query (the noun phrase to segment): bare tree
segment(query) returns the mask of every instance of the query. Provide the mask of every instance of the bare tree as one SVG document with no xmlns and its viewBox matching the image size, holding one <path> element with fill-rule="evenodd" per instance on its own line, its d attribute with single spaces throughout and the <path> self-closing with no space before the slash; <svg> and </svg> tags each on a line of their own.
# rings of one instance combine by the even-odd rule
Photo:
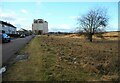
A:
<svg viewBox="0 0 120 83">
<path fill-rule="evenodd" d="M 91 10 L 85 15 L 84 15 L 81 17 L 77 19 L 79 24 L 79 28 L 80 28 L 87 32 L 88 33 L 88 37 L 90 41 L 91 43 L 92 41 L 92 37 L 94 34 L 94 33 L 98 31 L 99 33 L 102 29 L 103 31 L 103 27 L 104 28 L 107 26 L 108 22 L 107 10 L 106 9 L 102 9 L 98 8 L 100 9 L 95 9 Z"/>
</svg>

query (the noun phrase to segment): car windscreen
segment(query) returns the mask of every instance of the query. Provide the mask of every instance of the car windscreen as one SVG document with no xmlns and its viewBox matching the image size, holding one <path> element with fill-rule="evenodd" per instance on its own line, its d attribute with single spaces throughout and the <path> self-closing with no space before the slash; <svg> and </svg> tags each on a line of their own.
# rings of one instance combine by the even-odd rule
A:
<svg viewBox="0 0 120 83">
<path fill-rule="evenodd" d="M 9 36 L 6 34 L 2 34 L 3 39 L 4 38 L 7 38 Z"/>
</svg>

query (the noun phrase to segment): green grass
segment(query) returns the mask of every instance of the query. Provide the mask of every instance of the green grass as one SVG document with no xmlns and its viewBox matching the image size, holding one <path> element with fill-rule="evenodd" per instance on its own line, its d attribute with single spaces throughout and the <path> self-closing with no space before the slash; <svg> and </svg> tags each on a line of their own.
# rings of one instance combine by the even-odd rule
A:
<svg viewBox="0 0 120 83">
<path fill-rule="evenodd" d="M 115 43 L 92 43 L 83 41 L 79 39 L 69 38 L 62 38 L 58 36 L 51 36 L 49 37 L 45 35 L 43 36 L 37 36 L 22 50 L 18 53 L 22 54 L 26 53 L 29 54 L 29 59 L 27 60 L 19 61 L 9 67 L 8 71 L 3 75 L 3 81 L 83 81 L 102 80 L 101 77 L 106 74 L 98 72 L 97 74 L 96 72 L 95 72 L 97 68 L 95 66 L 99 63 L 101 63 L 103 65 L 107 62 L 111 64 L 107 66 L 109 66 L 113 63 L 112 67 L 104 68 L 106 72 L 108 69 L 109 73 L 108 72 L 107 75 L 117 75 L 115 74 L 119 72 L 115 70 L 118 68 L 113 65 L 117 65 L 117 58 L 116 58 L 118 55 L 116 51 L 117 51 L 117 44 Z M 98 71 L 101 71 L 101 69 L 98 69 Z M 90 65 L 93 64 L 94 62 L 94 65 Z"/>
</svg>

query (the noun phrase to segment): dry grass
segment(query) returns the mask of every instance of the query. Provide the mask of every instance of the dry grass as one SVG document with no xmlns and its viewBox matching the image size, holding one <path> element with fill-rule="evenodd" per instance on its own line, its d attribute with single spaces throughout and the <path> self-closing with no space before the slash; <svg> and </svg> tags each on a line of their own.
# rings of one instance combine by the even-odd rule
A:
<svg viewBox="0 0 120 83">
<path fill-rule="evenodd" d="M 107 33 L 98 34 L 94 34 L 93 37 L 94 40 L 119 40 L 120 35 L 119 37 L 120 32 L 105 32 Z M 58 36 L 61 38 L 78 38 L 84 40 L 87 38 L 85 35 L 81 34 L 70 34 L 66 35 Z"/>
<path fill-rule="evenodd" d="M 6 81 L 16 81 L 20 80 L 27 81 L 51 81 L 55 80 L 60 81 L 88 81 L 99 80 L 97 81 L 106 80 L 117 80 L 119 71 L 118 58 L 118 42 L 116 41 L 107 41 L 109 40 L 101 41 L 102 40 L 91 42 L 93 43 L 87 42 L 89 41 L 82 40 L 79 38 L 74 38 L 61 36 L 57 36 L 53 35 L 48 37 L 49 36 L 43 35 L 45 36 L 38 36 L 33 39 L 28 46 L 24 48 L 21 52 L 21 53 L 25 53 L 27 52 L 30 56 L 28 60 L 20 61 L 19 61 L 10 67 L 3 77 L 3 80 Z"/>
</svg>

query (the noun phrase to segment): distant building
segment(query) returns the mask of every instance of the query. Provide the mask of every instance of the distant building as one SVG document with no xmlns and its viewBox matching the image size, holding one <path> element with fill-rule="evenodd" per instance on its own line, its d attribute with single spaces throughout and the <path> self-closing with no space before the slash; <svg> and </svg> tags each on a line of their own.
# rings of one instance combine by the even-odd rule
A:
<svg viewBox="0 0 120 83">
<path fill-rule="evenodd" d="M 41 34 L 48 33 L 48 22 L 43 20 L 44 19 L 34 19 L 32 26 L 32 30 L 34 34 Z"/>
<path fill-rule="evenodd" d="M 33 33 L 29 33 L 31 32 L 25 29 L 21 28 L 21 29 L 17 31 L 18 36 L 19 35 L 23 34 L 27 36 Z"/>
<path fill-rule="evenodd" d="M 0 21 L 0 30 L 3 31 L 7 34 L 16 34 L 16 27 L 9 23 L 2 21 Z"/>
</svg>

